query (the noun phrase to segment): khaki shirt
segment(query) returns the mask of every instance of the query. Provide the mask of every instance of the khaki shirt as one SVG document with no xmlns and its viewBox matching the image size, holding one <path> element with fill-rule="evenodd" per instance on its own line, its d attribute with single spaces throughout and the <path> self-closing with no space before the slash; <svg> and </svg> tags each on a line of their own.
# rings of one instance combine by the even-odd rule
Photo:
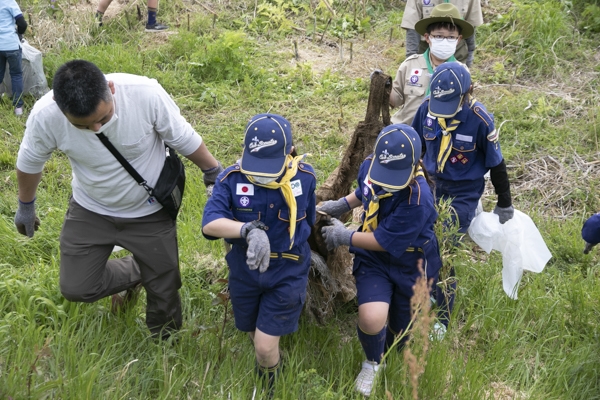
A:
<svg viewBox="0 0 600 400">
<path fill-rule="evenodd" d="M 391 118 L 392 124 L 403 123 L 410 125 L 417 110 L 425 98 L 425 94 L 430 82 L 431 76 L 428 70 L 425 58 L 423 54 L 416 54 L 409 57 L 399 66 L 392 86 L 392 90 L 390 94 L 390 104 L 393 107 L 401 107 Z"/>
<path fill-rule="evenodd" d="M 433 8 L 437 5 L 446 2 L 443 0 L 407 0 L 401 24 L 401 27 L 405 29 L 414 29 L 416 22 L 424 18 L 429 17 Z M 454 4 L 458 9 L 462 18 L 471 24 L 475 27 L 479 26 L 483 24 L 483 17 L 481 7 L 480 0 L 451 0 L 450 3 Z"/>
<path fill-rule="evenodd" d="M 430 85 L 431 75 L 428 70 L 424 54 L 416 54 L 407 58 L 399 67 L 395 77 L 390 95 L 390 105 L 393 107 L 402 107 L 391 117 L 391 122 L 395 124 L 402 123 L 411 125 L 417 110 L 424 100 L 426 96 L 427 89 Z"/>
</svg>

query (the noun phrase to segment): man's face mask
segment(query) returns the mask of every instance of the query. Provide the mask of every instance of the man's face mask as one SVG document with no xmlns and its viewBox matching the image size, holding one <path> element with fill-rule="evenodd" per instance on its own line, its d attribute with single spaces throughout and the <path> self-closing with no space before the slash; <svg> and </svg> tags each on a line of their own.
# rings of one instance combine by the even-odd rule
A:
<svg viewBox="0 0 600 400">
<path fill-rule="evenodd" d="M 267 184 L 276 181 L 277 177 L 267 177 L 250 175 L 254 180 L 256 182 L 260 184 Z"/>
<path fill-rule="evenodd" d="M 86 117 L 74 117 L 68 114 L 65 115 L 71 124 L 80 131 L 87 133 L 96 134 L 100 132 L 104 132 L 112 126 L 118 118 L 116 111 L 116 103 L 113 95 L 112 102 L 101 101 L 95 112 Z M 110 115 L 110 120 L 103 122 L 108 115 Z M 101 126 L 96 130 L 88 128 L 94 128 L 99 125 Z"/>
<path fill-rule="evenodd" d="M 89 129 L 79 129 L 79 130 L 87 133 L 96 134 L 100 132 L 104 132 L 106 130 L 112 125 L 115 123 L 118 118 L 118 117 L 115 111 L 112 116 L 110 120 L 101 126 L 101 127 L 98 131 L 94 131 Z"/>
<path fill-rule="evenodd" d="M 433 55 L 437 58 L 444 61 L 448 59 L 454 55 L 458 41 L 451 42 L 446 39 L 436 39 L 430 36 L 430 50 Z"/>
</svg>

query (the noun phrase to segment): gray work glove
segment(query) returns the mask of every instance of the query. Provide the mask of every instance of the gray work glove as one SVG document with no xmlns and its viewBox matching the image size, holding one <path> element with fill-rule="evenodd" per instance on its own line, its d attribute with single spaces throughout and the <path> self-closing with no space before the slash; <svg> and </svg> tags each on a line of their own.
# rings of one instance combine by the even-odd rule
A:
<svg viewBox="0 0 600 400">
<path fill-rule="evenodd" d="M 206 186 L 206 195 L 207 199 L 211 197 L 213 197 L 212 196 L 214 189 L 214 184 L 210 184 Z"/>
<path fill-rule="evenodd" d="M 324 226 L 321 231 L 326 243 L 327 249 L 331 251 L 338 247 L 343 245 L 350 246 L 352 236 L 354 231 L 347 229 L 343 223 L 337 219 L 333 218 L 328 221 L 329 226 Z"/>
<path fill-rule="evenodd" d="M 25 235 L 31 238 L 34 236 L 34 232 L 38 230 L 40 225 L 40 221 L 35 212 L 35 199 L 28 203 L 24 203 L 19 200 L 19 206 L 16 214 L 14 220 L 15 225 L 17 229 L 20 234 Z"/>
<path fill-rule="evenodd" d="M 585 242 L 585 247 L 583 251 L 584 254 L 588 254 L 596 244 Z"/>
<path fill-rule="evenodd" d="M 217 178 L 220 173 L 224 170 L 220 162 L 217 163 L 219 164 L 215 167 L 211 168 L 207 170 L 202 170 L 203 174 L 203 181 L 206 187 L 207 186 L 215 183 Z"/>
<path fill-rule="evenodd" d="M 316 212 L 324 213 L 334 218 L 338 218 L 345 213 L 351 210 L 351 209 L 345 197 L 343 197 L 337 200 L 330 200 L 320 203 L 316 208 Z"/>
<path fill-rule="evenodd" d="M 248 245 L 248 248 L 246 253 L 247 259 L 247 263 L 250 269 L 254 270 L 258 268 L 260 273 L 264 272 L 268 269 L 270 261 L 270 243 L 267 235 L 265 231 L 266 227 L 262 222 L 256 221 L 252 221 L 243 225 L 240 231 L 241 237 L 245 239 Z"/>
<path fill-rule="evenodd" d="M 514 214 L 514 208 L 512 205 L 508 207 L 501 207 L 497 206 L 495 207 L 493 212 L 499 216 L 499 220 L 501 224 L 503 224 L 513 218 Z"/>
</svg>

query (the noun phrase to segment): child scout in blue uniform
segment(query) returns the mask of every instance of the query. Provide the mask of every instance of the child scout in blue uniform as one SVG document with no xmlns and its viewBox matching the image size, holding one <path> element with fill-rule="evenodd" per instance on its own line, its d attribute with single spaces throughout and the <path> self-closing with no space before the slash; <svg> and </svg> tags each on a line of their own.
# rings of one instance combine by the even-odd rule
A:
<svg viewBox="0 0 600 400">
<path fill-rule="evenodd" d="M 322 203 L 316 210 L 332 216 L 331 225 L 321 229 L 329 250 L 341 245 L 348 245 L 355 255 L 353 271 L 356 281 L 358 302 L 359 306 L 357 332 L 366 356 L 355 384 L 356 390 L 366 396 L 370 396 L 384 351 L 392 345 L 396 335 L 407 329 L 411 316 L 410 298 L 413 294 L 413 286 L 421 275 L 417 265 L 422 264 L 428 278 L 435 282 L 442 263 L 434 230 L 434 224 L 438 215 L 435 208 L 433 195 L 420 162 L 421 144 L 419 136 L 409 125 L 395 124 L 386 127 L 379 133 L 375 146 L 375 152 L 361 164 L 357 180 L 358 186 L 355 192 L 341 199 Z M 367 212 L 363 214 L 363 223 L 357 232 L 345 228 L 344 224 L 336 218 L 361 204 Z"/>
<path fill-rule="evenodd" d="M 478 202 L 484 190 L 485 184 L 484 175 L 490 170 L 491 180 L 498 198 L 494 211 L 499 217 L 500 222 L 504 223 L 512 218 L 514 213 L 511 197 L 508 177 L 492 115 L 471 95 L 472 89 L 470 74 L 464 66 L 457 62 L 441 64 L 435 71 L 430 84 L 430 95 L 418 109 L 412 125 L 421 137 L 423 149 L 423 159 L 426 170 L 434 179 L 437 200 L 451 199 L 451 204 L 456 213 L 453 217 L 454 222 L 459 224 L 459 233 L 466 233 L 475 214 Z M 438 287 L 437 300 L 443 311 L 442 321 L 447 327 L 449 314 L 453 307 L 455 283 L 452 292 L 444 295 Z"/>
<path fill-rule="evenodd" d="M 585 242 L 584 254 L 588 254 L 594 246 L 600 243 L 600 212 L 590 217 L 584 224 L 582 228 L 582 237 Z"/>
<path fill-rule="evenodd" d="M 313 168 L 303 161 L 303 156 L 295 156 L 290 123 L 283 117 L 273 114 L 260 114 L 253 117 L 246 127 L 243 154 L 241 160 L 220 174 L 205 208 L 202 223 L 202 233 L 209 239 L 223 238 L 233 245 L 226 258 L 229 268 L 229 288 L 236 326 L 240 331 L 248 332 L 254 343 L 259 376 L 267 378 L 270 391 L 280 364 L 279 337 L 297 331 L 299 317 L 304 304 L 311 254 L 307 240 L 315 221 L 315 194 L 316 178 Z"/>
</svg>

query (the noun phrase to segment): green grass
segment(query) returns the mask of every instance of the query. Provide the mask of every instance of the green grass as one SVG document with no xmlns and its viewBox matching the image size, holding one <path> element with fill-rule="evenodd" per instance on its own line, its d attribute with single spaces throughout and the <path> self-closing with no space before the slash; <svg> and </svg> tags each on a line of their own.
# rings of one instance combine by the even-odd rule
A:
<svg viewBox="0 0 600 400">
<path fill-rule="evenodd" d="M 502 291 L 502 257 L 496 253 L 488 255 L 472 245 L 451 255 L 459 281 L 456 308 L 445 340 L 430 345 L 417 393 L 421 399 L 600 399 L 600 327 L 600 257 L 596 248 L 590 255 L 582 255 L 581 225 L 588 216 L 600 209 L 598 69 L 597 64 L 597 4 L 548 0 L 511 2 L 494 0 L 484 10 L 486 23 L 478 29 L 478 47 L 473 75 L 476 97 L 493 113 L 501 132 L 502 149 L 508 165 L 515 207 L 532 216 L 553 256 L 542 274 L 524 273 L 516 302 Z M 33 20 L 36 38 L 48 37 L 45 30 L 56 34 L 43 42 L 45 72 L 51 86 L 52 75 L 61 64 L 76 57 L 96 62 L 104 72 L 126 72 L 154 77 L 164 86 L 216 156 L 225 164 L 232 164 L 241 154 L 243 129 L 250 115 L 267 111 L 283 114 L 293 123 L 296 144 L 314 166 L 321 184 L 337 165 L 356 125 L 365 115 L 370 69 L 383 66 L 391 76 L 404 57 L 404 32 L 398 29 L 404 6 L 398 1 L 329 0 L 336 17 L 323 4 L 302 0 L 253 1 L 243 0 L 204 3 L 217 14 L 216 18 L 197 2 L 179 0 L 160 3 L 159 18 L 172 26 L 170 35 L 147 36 L 136 16 L 136 3 L 128 3 L 99 29 L 92 24 L 93 5 L 73 0 L 57 0 L 61 10 L 50 17 L 45 0 L 24 0 L 19 4 Z M 61 296 L 58 286 L 59 256 L 58 239 L 70 192 L 71 170 L 64 155 L 56 153 L 46 165 L 36 204 L 42 225 L 32 240 L 18 234 L 13 225 L 17 191 L 14 167 L 26 120 L 14 117 L 9 100 L 0 98 L 0 242 L 0 399 L 262 399 L 254 378 L 254 353 L 248 337 L 235 329 L 230 307 L 219 301 L 227 274 L 222 241 L 206 241 L 200 231 L 205 196 L 200 172 L 186 160 L 188 180 L 184 205 L 178 224 L 184 326 L 175 343 L 154 343 L 144 323 L 144 299 L 122 318 L 110 314 L 108 298 L 93 304 L 70 303 Z M 276 386 L 275 399 L 361 399 L 352 389 L 364 355 L 355 334 L 356 304 L 350 301 L 321 326 L 303 315 L 298 332 L 282 338 L 281 346 L 285 354 L 285 369 Z M 408 368 L 401 353 L 392 352 L 372 399 L 403 399 L 412 397 Z M 368 40 L 381 58 L 371 60 L 368 53 L 341 68 L 319 68 L 328 56 L 328 43 L 339 43 L 340 36 L 357 49 Z M 325 56 L 293 63 L 293 40 L 298 42 L 301 52 L 313 45 Z M 496 204 L 492 187 L 482 198 L 487 211 Z M 322 44 L 311 43 L 327 25 L 328 18 L 333 20 Z M 70 36 L 61 29 L 75 25 L 79 34 Z M 25 97 L 27 113 L 36 99 Z"/>
</svg>

